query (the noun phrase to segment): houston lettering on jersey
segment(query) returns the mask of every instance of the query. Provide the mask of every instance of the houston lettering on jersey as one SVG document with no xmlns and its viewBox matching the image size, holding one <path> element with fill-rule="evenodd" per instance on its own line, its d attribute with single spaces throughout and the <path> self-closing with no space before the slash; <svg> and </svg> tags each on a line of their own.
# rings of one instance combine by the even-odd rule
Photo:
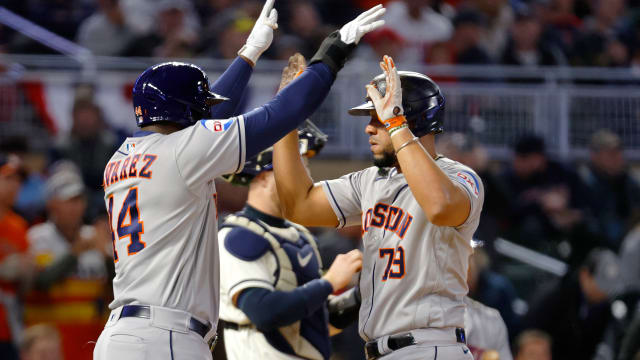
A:
<svg viewBox="0 0 640 360">
<path fill-rule="evenodd" d="M 382 203 L 377 203 L 373 208 L 369 208 L 364 214 L 363 225 L 363 234 L 368 231 L 371 227 L 382 228 L 394 233 L 402 239 L 406 233 L 413 220 L 413 216 L 406 211 L 398 207 Z"/>
<path fill-rule="evenodd" d="M 119 160 L 110 162 L 106 165 L 103 180 L 103 189 L 119 181 L 134 177 L 150 179 L 152 178 L 152 172 L 151 167 L 157 158 L 157 155 L 149 154 L 135 154 Z"/>
</svg>

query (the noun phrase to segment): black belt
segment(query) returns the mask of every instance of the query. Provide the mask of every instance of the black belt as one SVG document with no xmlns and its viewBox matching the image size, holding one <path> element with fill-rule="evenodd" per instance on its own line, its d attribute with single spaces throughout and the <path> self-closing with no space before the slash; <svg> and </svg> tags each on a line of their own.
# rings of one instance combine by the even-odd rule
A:
<svg viewBox="0 0 640 360">
<path fill-rule="evenodd" d="M 150 319 L 151 315 L 151 311 L 150 306 L 146 305 L 124 305 L 120 314 L 120 318 L 129 317 L 134 317 Z M 189 329 L 204 338 L 211 328 L 211 324 L 205 324 L 198 320 L 190 316 Z"/>
<path fill-rule="evenodd" d="M 394 351 L 405 347 L 416 344 L 415 340 L 412 334 L 410 332 L 401 334 L 389 336 L 387 342 L 387 346 L 390 350 Z M 378 347 L 378 340 L 374 340 L 366 343 L 365 348 L 366 360 L 374 360 L 385 355 L 380 353 Z M 466 343 L 466 338 L 464 329 L 460 328 L 455 328 L 456 337 L 456 341 L 460 343 Z"/>
<path fill-rule="evenodd" d="M 229 329 L 237 331 L 242 329 L 249 328 L 253 328 L 253 324 L 238 324 L 234 322 L 230 322 L 220 319 L 219 321 L 219 325 L 220 325 L 225 329 Z"/>
</svg>

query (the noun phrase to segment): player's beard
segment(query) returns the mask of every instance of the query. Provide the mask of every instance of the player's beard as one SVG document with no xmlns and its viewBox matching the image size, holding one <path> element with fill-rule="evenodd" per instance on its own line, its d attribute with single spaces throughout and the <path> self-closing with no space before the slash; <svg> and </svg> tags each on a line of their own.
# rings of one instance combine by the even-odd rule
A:
<svg viewBox="0 0 640 360">
<path fill-rule="evenodd" d="M 391 167 L 396 165 L 397 163 L 397 158 L 394 152 L 386 150 L 379 156 L 374 155 L 373 158 L 373 163 L 376 167 L 381 168 Z"/>
</svg>

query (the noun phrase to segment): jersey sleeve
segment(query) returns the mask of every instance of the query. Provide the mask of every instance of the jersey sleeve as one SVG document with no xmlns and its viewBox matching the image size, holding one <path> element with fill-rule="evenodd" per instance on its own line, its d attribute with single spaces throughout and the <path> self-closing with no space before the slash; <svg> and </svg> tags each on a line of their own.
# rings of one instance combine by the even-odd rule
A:
<svg viewBox="0 0 640 360">
<path fill-rule="evenodd" d="M 262 239 L 263 245 L 258 235 L 248 230 L 241 228 L 225 228 L 220 231 L 220 269 L 229 269 L 220 277 L 221 287 L 232 300 L 235 295 L 248 288 L 263 288 L 271 291 L 275 290 L 274 284 L 278 267 L 274 254 L 269 250 L 269 246 L 266 239 Z"/>
<path fill-rule="evenodd" d="M 479 222 L 481 212 L 484 199 L 484 189 L 480 178 L 474 171 L 467 167 L 459 164 L 446 168 L 445 171 L 450 179 L 457 185 L 465 190 L 469 198 L 470 204 L 470 210 L 469 215 L 463 224 L 457 227 L 459 231 L 464 232 L 468 229 L 471 229 L 469 236 L 472 236 Z"/>
<path fill-rule="evenodd" d="M 363 171 L 348 174 L 333 180 L 322 181 L 321 184 L 328 200 L 339 221 L 339 228 L 347 226 L 357 225 L 361 224 L 361 197 L 362 193 L 361 188 L 361 180 Z"/>
<path fill-rule="evenodd" d="M 181 175 L 189 187 L 194 187 L 207 182 L 223 174 L 232 173 L 241 171 L 245 160 L 245 142 L 244 121 L 243 116 L 221 120 L 200 120 L 194 125 L 179 132 L 178 139 L 175 149 L 175 156 L 178 169 Z"/>
</svg>

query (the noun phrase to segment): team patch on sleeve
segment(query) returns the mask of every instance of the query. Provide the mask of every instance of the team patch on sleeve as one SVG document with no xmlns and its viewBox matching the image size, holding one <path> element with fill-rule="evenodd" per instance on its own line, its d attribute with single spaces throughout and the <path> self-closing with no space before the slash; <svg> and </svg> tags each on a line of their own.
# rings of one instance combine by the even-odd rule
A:
<svg viewBox="0 0 640 360">
<path fill-rule="evenodd" d="M 479 182 L 477 178 L 471 172 L 465 171 L 458 171 L 455 179 L 468 189 L 476 198 L 479 194 Z"/>
<path fill-rule="evenodd" d="M 214 132 L 223 132 L 228 130 L 231 126 L 235 120 L 235 118 L 229 118 L 231 119 L 219 120 L 202 120 L 200 121 L 201 125 L 205 127 L 208 130 Z"/>
</svg>

